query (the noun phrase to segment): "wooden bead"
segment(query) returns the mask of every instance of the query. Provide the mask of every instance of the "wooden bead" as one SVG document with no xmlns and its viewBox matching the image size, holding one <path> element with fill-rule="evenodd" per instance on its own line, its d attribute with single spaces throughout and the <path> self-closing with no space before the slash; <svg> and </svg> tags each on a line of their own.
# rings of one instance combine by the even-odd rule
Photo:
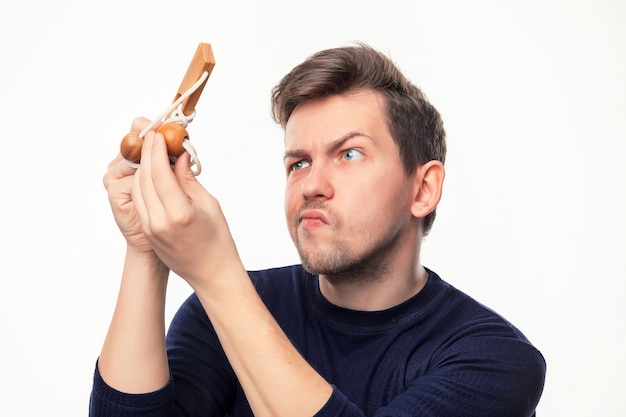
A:
<svg viewBox="0 0 626 417">
<path fill-rule="evenodd" d="M 143 138 L 140 138 L 138 132 L 129 132 L 123 139 L 120 145 L 120 152 L 123 157 L 127 160 L 134 163 L 138 163 L 140 160 L 142 144 L 143 144 Z"/>
<path fill-rule="evenodd" d="M 176 157 L 180 156 L 185 150 L 183 146 L 183 140 L 188 138 L 188 133 L 185 128 L 181 125 L 177 123 L 166 123 L 158 128 L 157 132 L 163 134 L 167 147 L 169 155 Z"/>
<path fill-rule="evenodd" d="M 184 127 L 177 123 L 168 123 L 161 126 L 156 130 L 164 136 L 169 156 L 179 157 L 185 150 L 183 146 L 183 141 L 188 138 L 188 133 Z M 139 163 L 141 156 L 141 150 L 144 140 L 140 138 L 138 132 L 129 132 L 122 140 L 120 147 L 120 154 L 127 160 L 134 163 Z"/>
</svg>

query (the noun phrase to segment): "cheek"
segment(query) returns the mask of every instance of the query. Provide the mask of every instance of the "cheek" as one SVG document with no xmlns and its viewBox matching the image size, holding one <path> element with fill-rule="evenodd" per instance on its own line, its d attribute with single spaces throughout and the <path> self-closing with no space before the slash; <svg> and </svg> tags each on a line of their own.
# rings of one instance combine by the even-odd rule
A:
<svg viewBox="0 0 626 417">
<path fill-rule="evenodd" d="M 294 214 L 299 206 L 298 194 L 293 186 L 287 184 L 285 191 L 285 195 L 284 204 L 285 215 L 289 225 L 291 225 L 291 221 Z"/>
<path fill-rule="evenodd" d="M 385 177 L 378 177 L 374 180 L 365 183 L 357 189 L 353 190 L 353 194 L 351 200 L 356 203 L 355 212 L 361 212 L 370 219 L 374 224 L 379 221 L 381 214 L 387 217 L 394 217 L 409 213 L 411 200 L 409 186 L 403 179 L 389 175 Z"/>
</svg>

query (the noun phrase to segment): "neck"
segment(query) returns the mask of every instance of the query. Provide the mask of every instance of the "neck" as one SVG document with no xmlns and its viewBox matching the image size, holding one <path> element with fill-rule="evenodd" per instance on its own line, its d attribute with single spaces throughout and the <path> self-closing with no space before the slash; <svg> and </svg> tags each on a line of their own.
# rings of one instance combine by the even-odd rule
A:
<svg viewBox="0 0 626 417">
<path fill-rule="evenodd" d="M 410 277 L 402 280 L 393 278 L 366 282 L 349 282 L 343 281 L 337 282 L 324 276 L 320 276 L 320 291 L 328 301 L 338 306 L 354 310 L 365 311 L 381 311 L 398 305 L 417 294 L 427 282 L 428 275 L 424 268 L 420 266 Z"/>
<path fill-rule="evenodd" d="M 389 242 L 389 246 L 382 246 L 368 254 L 357 263 L 338 273 L 319 273 L 319 284 L 322 295 L 330 302 L 338 306 L 354 310 L 365 311 L 381 311 L 400 304 L 417 294 L 424 286 L 428 278 L 428 272 L 421 266 L 420 259 L 422 237 L 421 222 L 412 222 L 412 227 Z"/>
</svg>

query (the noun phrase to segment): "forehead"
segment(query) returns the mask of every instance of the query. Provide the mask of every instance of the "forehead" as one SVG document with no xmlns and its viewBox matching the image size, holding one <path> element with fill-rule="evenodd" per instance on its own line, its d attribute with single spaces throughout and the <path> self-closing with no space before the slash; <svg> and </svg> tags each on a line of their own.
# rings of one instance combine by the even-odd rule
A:
<svg viewBox="0 0 626 417">
<path fill-rule="evenodd" d="M 368 136 L 375 138 L 389 135 L 386 118 L 384 111 L 384 100 L 381 95 L 372 91 L 366 90 L 346 94 L 334 95 L 325 98 L 313 100 L 301 103 L 293 111 L 285 127 L 285 143 L 286 149 L 313 146 L 318 143 L 327 143 L 345 135 L 350 132 L 360 132 Z"/>
</svg>

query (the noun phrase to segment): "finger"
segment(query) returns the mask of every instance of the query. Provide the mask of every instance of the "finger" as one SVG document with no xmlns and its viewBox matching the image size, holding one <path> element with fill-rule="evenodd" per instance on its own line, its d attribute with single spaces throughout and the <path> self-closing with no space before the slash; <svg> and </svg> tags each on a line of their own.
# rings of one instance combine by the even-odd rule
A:
<svg viewBox="0 0 626 417">
<path fill-rule="evenodd" d="M 186 151 L 178 157 L 174 166 L 174 172 L 176 176 L 179 180 L 185 179 L 185 182 L 194 181 L 192 182 L 197 182 L 197 180 L 191 169 L 191 161 L 189 153 Z"/>
<path fill-rule="evenodd" d="M 123 157 L 119 153 L 108 165 L 107 170 L 103 177 L 103 182 L 107 189 L 111 182 L 117 180 L 134 175 L 136 168 L 131 167 Z"/>
<path fill-rule="evenodd" d="M 168 159 L 166 151 L 161 155 L 153 151 L 154 141 L 157 135 L 153 130 L 146 134 L 142 149 L 140 169 L 138 176 L 138 188 L 136 192 L 140 193 L 140 197 L 145 208 L 144 220 L 150 222 L 158 221 L 164 214 L 164 209 L 160 198 L 156 191 L 153 176 L 154 162 L 159 167 L 158 161 L 164 159 L 167 166 L 170 172 Z"/>
<path fill-rule="evenodd" d="M 132 181 L 130 190 L 130 194 L 137 217 L 142 227 L 144 234 L 149 225 L 150 219 L 146 205 L 143 196 L 142 187 L 140 183 L 140 179 L 142 168 L 140 167 L 137 172 L 137 174 L 132 177 Z"/>
<path fill-rule="evenodd" d="M 199 203 L 206 209 L 205 198 L 209 196 L 205 188 L 198 182 L 196 177 L 191 169 L 191 159 L 188 152 L 185 152 L 180 155 L 174 166 L 174 172 L 181 188 L 188 198 Z"/>
<path fill-rule="evenodd" d="M 109 171 L 111 171 L 115 173 L 117 177 L 122 177 L 135 174 L 136 168 L 132 166 L 125 160 L 121 154 L 118 154 L 115 159 L 110 162 L 108 166 Z"/>
<path fill-rule="evenodd" d="M 167 153 L 166 144 L 162 134 L 158 133 L 154 136 L 154 140 L 151 144 L 151 156 L 150 160 L 151 166 L 151 173 L 154 189 L 165 211 L 171 215 L 181 213 L 188 208 L 190 202 L 188 197 L 182 188 L 177 176 L 172 171 Z"/>
<path fill-rule="evenodd" d="M 150 120 L 144 117 L 138 117 L 133 120 L 133 121 L 131 125 L 131 132 L 140 132 L 147 126 L 152 122 Z"/>
<path fill-rule="evenodd" d="M 110 161 L 107 167 L 107 169 L 111 169 L 112 166 L 119 162 L 123 158 L 119 152 L 114 159 Z"/>
</svg>

